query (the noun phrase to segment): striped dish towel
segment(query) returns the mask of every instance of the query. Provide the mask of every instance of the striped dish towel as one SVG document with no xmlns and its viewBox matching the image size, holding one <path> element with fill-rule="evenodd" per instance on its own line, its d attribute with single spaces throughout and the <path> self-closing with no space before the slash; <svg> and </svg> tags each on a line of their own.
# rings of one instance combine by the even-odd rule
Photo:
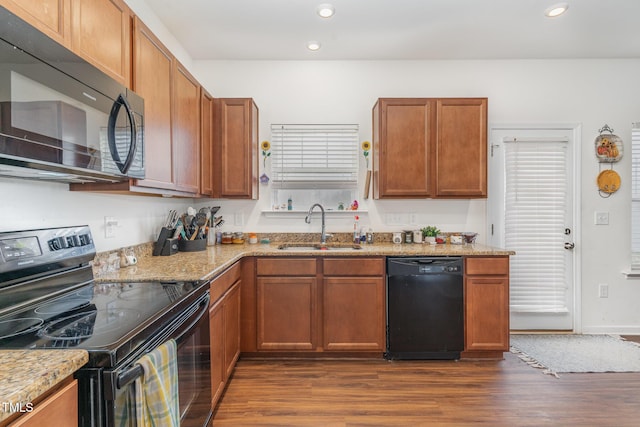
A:
<svg viewBox="0 0 640 427">
<path fill-rule="evenodd" d="M 178 383 L 177 352 L 177 345 L 174 340 L 170 340 L 140 358 L 138 362 L 144 370 L 144 375 L 136 380 L 136 419 L 138 427 L 180 427 Z"/>
</svg>

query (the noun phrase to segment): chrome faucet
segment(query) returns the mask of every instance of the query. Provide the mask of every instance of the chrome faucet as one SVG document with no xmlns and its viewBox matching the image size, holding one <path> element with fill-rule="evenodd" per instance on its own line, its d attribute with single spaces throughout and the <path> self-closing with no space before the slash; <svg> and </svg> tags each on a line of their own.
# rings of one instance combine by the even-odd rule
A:
<svg viewBox="0 0 640 427">
<path fill-rule="evenodd" d="M 311 217 L 315 207 L 319 207 L 321 211 L 321 245 L 325 245 L 328 236 L 330 237 L 331 235 L 327 235 L 325 227 L 325 211 L 322 205 L 318 203 L 314 203 L 310 208 L 306 217 L 305 218 L 305 222 L 310 225 L 311 221 Z"/>
</svg>

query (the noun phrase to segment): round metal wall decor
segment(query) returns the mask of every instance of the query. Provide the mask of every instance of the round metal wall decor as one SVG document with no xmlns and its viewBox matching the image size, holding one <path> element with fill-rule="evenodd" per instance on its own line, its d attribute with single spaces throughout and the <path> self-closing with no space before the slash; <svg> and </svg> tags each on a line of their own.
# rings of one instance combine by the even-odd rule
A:
<svg viewBox="0 0 640 427">
<path fill-rule="evenodd" d="M 623 142 L 621 138 L 613 133 L 613 130 L 609 126 L 605 124 L 604 127 L 599 130 L 600 135 L 595 138 L 595 151 L 597 159 L 601 163 L 614 163 L 619 161 L 623 155 Z"/>
<path fill-rule="evenodd" d="M 601 171 L 597 178 L 597 183 L 601 196 L 607 197 L 616 192 L 620 188 L 621 182 L 620 177 L 618 173 L 611 169 L 608 169 Z"/>
</svg>

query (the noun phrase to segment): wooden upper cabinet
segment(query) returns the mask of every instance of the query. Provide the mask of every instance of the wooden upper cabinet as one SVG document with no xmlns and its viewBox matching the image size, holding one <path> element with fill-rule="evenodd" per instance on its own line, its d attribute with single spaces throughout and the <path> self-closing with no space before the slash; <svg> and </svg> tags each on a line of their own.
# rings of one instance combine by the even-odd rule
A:
<svg viewBox="0 0 640 427">
<path fill-rule="evenodd" d="M 57 42 L 68 47 L 70 46 L 70 0 L 0 0 L 0 4 Z"/>
<path fill-rule="evenodd" d="M 375 198 L 425 198 L 432 196 L 431 189 L 430 175 L 431 169 L 430 142 L 433 132 L 433 123 L 434 111 L 433 102 L 426 99 L 394 99 L 379 99 L 373 110 L 373 125 L 374 129 L 373 144 L 374 156 L 373 169 Z"/>
<path fill-rule="evenodd" d="M 478 98 L 476 99 L 437 99 L 437 137 L 435 158 L 436 190 L 435 197 L 487 197 L 487 98 Z"/>
<path fill-rule="evenodd" d="M 137 17 L 134 20 L 134 43 L 133 47 L 134 59 L 133 90 L 144 98 L 145 102 L 144 136 L 145 142 L 145 180 L 137 180 L 136 185 L 143 187 L 149 187 L 163 189 L 175 189 L 175 185 L 173 169 L 173 157 L 171 121 L 172 101 L 172 84 L 175 59 L 171 53 Z"/>
<path fill-rule="evenodd" d="M 197 194 L 200 188 L 200 86 L 198 82 L 179 62 L 175 61 L 174 79 L 173 122 L 173 152 L 176 183 L 176 190 Z"/>
<path fill-rule="evenodd" d="M 215 98 L 216 135 L 215 150 L 214 155 L 216 162 L 214 185 L 216 197 L 247 199 L 258 199 L 258 109 L 254 101 L 249 98 Z"/>
<path fill-rule="evenodd" d="M 213 113 L 213 105 L 214 101 L 212 96 L 203 88 L 201 91 L 201 165 L 200 194 L 204 196 L 209 196 L 213 197 L 213 175 L 214 171 L 213 142 L 214 144 L 213 135 L 214 130 Z"/>
<path fill-rule="evenodd" d="M 127 87 L 131 87 L 131 51 L 132 13 L 123 0 L 71 0 L 71 46 L 73 51 L 95 65 L 113 78 Z"/>
<path fill-rule="evenodd" d="M 373 108 L 373 158 L 374 198 L 475 198 L 487 196 L 487 98 L 380 98 Z"/>
</svg>

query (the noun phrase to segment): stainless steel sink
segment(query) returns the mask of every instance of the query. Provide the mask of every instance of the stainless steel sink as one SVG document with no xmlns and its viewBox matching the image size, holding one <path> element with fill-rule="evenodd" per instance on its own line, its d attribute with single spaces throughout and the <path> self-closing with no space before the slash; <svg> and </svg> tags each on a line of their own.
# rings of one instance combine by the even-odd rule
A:
<svg viewBox="0 0 640 427">
<path fill-rule="evenodd" d="M 321 245 L 322 244 L 302 243 L 286 243 L 278 246 L 278 250 L 297 251 L 321 251 L 325 250 L 330 251 L 348 251 L 359 250 L 363 248 L 358 244 L 342 244 L 338 243 Z"/>
</svg>

